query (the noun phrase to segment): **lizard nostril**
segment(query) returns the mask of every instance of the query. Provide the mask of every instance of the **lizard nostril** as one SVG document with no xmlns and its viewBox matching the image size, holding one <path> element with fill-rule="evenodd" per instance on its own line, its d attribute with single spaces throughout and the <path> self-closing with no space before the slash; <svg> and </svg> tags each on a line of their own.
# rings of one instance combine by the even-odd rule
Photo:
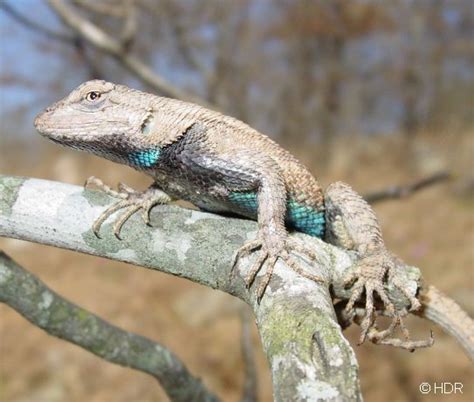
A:
<svg viewBox="0 0 474 402">
<path fill-rule="evenodd" d="M 48 112 L 48 109 L 45 110 L 45 111 L 37 115 L 34 121 L 34 125 L 37 129 L 42 126 L 41 125 L 43 118 L 44 114 Z"/>
</svg>

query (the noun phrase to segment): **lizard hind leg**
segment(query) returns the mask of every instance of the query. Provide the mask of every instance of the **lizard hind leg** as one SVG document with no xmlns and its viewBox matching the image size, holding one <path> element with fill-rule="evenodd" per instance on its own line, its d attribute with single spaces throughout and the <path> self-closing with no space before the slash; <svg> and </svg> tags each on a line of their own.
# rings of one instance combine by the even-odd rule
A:
<svg viewBox="0 0 474 402">
<path fill-rule="evenodd" d="M 352 287 L 346 308 L 346 313 L 352 317 L 356 316 L 354 306 L 365 292 L 365 315 L 361 323 L 361 329 L 360 344 L 368 338 L 375 343 L 406 345 L 419 345 L 408 340 L 408 333 L 405 329 L 402 319 L 407 313 L 405 308 L 396 308 L 387 291 L 388 283 L 394 286 L 410 301 L 410 311 L 416 310 L 420 307 L 420 303 L 401 283 L 396 276 L 398 272 L 403 271 L 405 264 L 386 249 L 383 240 L 381 231 L 374 211 L 366 201 L 346 184 L 338 182 L 329 186 L 325 195 L 326 217 L 326 241 L 345 249 L 356 251 L 359 257 L 354 268 L 343 279 L 344 287 Z M 381 333 L 376 327 L 375 293 L 383 303 L 386 314 L 392 317 L 392 325 Z M 389 336 L 393 333 L 396 327 L 400 327 L 404 333 L 405 341 L 396 340 L 389 340 Z"/>
<path fill-rule="evenodd" d="M 123 183 L 118 183 L 118 191 L 114 190 L 97 178 L 93 176 L 86 180 L 85 187 L 87 188 L 94 186 L 111 196 L 120 200 L 112 205 L 104 211 L 101 214 L 93 224 L 92 229 L 96 236 L 100 238 L 100 230 L 102 225 L 111 215 L 120 210 L 124 210 L 117 219 L 113 227 L 115 236 L 121 240 L 120 233 L 123 226 L 130 217 L 142 209 L 142 218 L 145 224 L 149 225 L 150 221 L 149 215 L 152 208 L 158 204 L 165 204 L 171 202 L 171 197 L 158 188 L 154 185 L 150 186 L 146 191 L 140 192 L 135 190 Z"/>
</svg>

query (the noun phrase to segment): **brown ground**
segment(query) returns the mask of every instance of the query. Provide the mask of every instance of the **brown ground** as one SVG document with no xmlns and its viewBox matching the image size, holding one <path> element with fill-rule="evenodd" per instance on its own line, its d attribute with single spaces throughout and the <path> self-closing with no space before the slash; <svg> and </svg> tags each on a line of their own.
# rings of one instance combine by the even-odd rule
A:
<svg viewBox="0 0 474 402">
<path fill-rule="evenodd" d="M 63 296 L 123 328 L 145 335 L 166 345 L 178 354 L 193 372 L 226 401 L 238 401 L 243 370 L 239 346 L 240 324 L 230 297 L 181 279 L 107 260 L 13 240 L 0 239 L 0 247 Z M 383 188 L 390 184 L 407 183 L 440 168 L 452 169 L 455 176 L 453 182 L 432 187 L 405 200 L 382 203 L 376 205 L 388 246 L 407 261 L 422 268 L 425 278 L 459 302 L 470 314 L 474 316 L 473 283 L 473 154 L 473 131 L 464 134 L 422 135 L 408 149 L 395 138 L 349 139 L 335 144 L 331 166 L 323 170 L 312 163 L 315 153 L 304 154 L 295 147 L 294 152 L 322 177 L 325 185 L 334 180 L 345 180 L 362 192 Z M 0 305 L 0 400 L 5 401 L 129 402 L 167 400 L 156 382 L 146 375 L 102 361 L 86 351 L 50 336 L 30 324 L 8 307 Z M 421 382 L 463 382 L 463 395 L 437 395 L 436 400 L 473 401 L 473 366 L 455 341 L 427 322 L 414 318 L 408 321 L 416 336 L 425 338 L 433 327 L 436 342 L 434 347 L 411 354 L 406 351 L 371 345 L 355 346 L 359 328 L 348 329 L 347 334 L 355 348 L 361 368 L 361 383 L 366 400 L 430 401 L 434 395 L 423 396 L 418 389 Z M 142 189 L 149 182 L 131 170 L 85 155 L 50 145 L 40 150 L 21 147 L 7 155 L 1 149 L 0 168 L 1 173 L 45 178 L 79 184 L 90 175 L 97 174 L 109 184 L 122 180 Z M 258 350 L 257 361 L 259 367 L 260 401 L 271 401 L 271 383 L 268 369 L 255 330 L 254 341 Z"/>
</svg>

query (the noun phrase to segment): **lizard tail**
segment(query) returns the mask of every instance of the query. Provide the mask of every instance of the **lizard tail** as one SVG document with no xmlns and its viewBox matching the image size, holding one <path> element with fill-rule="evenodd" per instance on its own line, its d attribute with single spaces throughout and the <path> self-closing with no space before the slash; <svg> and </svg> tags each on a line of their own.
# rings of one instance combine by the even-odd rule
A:
<svg viewBox="0 0 474 402">
<path fill-rule="evenodd" d="M 422 304 L 422 308 L 417 314 L 436 323 L 447 333 L 455 337 L 465 350 L 472 361 L 474 361 L 474 320 L 453 300 L 441 292 L 436 287 L 430 285 L 422 288 L 420 296 L 420 300 Z"/>
</svg>

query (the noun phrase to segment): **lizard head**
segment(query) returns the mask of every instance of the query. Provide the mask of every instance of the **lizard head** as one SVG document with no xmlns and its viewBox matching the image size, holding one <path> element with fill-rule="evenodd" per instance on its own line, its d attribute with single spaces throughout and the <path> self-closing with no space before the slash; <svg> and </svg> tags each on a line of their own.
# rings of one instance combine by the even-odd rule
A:
<svg viewBox="0 0 474 402">
<path fill-rule="evenodd" d="M 143 149 L 150 149 L 143 135 L 143 125 L 147 123 L 153 96 L 127 87 L 100 80 L 94 80 L 83 83 L 63 99 L 53 104 L 37 116 L 34 124 L 40 134 L 61 145 L 87 151 L 117 162 L 128 163 L 127 153 L 134 152 L 139 152 Z"/>
</svg>

